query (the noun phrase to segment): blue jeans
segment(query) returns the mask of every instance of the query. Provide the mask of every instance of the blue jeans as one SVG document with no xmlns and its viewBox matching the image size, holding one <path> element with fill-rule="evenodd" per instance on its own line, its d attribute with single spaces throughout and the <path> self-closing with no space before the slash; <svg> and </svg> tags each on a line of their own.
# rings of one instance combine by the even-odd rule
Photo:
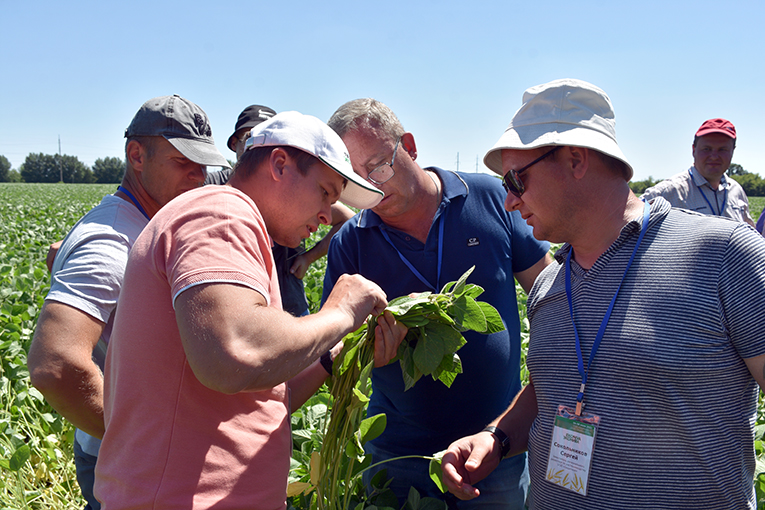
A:
<svg viewBox="0 0 765 510">
<path fill-rule="evenodd" d="M 429 461 L 424 459 L 405 459 L 388 462 L 363 473 L 363 481 L 368 488 L 375 473 L 386 468 L 388 478 L 393 480 L 389 487 L 395 494 L 399 501 L 399 505 L 403 505 L 408 496 L 410 487 L 414 487 L 422 497 L 431 497 L 447 502 L 448 508 L 462 510 L 524 510 L 529 483 L 529 474 L 525 453 L 503 460 L 500 464 L 488 477 L 475 485 L 481 492 L 481 496 L 471 501 L 460 501 L 450 494 L 442 494 L 429 475 Z M 372 457 L 373 464 L 396 456 L 367 443 L 365 449 Z"/>
<path fill-rule="evenodd" d="M 74 442 L 74 454 L 77 480 L 86 503 L 84 510 L 101 510 L 101 505 L 96 499 L 93 494 L 94 481 L 95 477 L 95 469 L 97 457 L 84 453 L 76 439 Z"/>
</svg>

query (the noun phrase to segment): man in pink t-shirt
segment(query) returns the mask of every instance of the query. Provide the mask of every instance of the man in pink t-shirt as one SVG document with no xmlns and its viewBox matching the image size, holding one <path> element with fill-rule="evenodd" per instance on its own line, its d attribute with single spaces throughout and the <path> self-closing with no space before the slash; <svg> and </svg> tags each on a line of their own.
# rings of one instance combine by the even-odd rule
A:
<svg viewBox="0 0 765 510">
<path fill-rule="evenodd" d="M 353 172 L 346 148 L 338 136 L 317 118 L 286 111 L 253 128 L 246 149 L 228 186 L 213 186 L 191 191 L 170 202 L 148 224 L 131 250 L 105 367 L 105 433 L 96 470 L 95 494 L 106 510 L 134 508 L 249 508 L 273 510 L 284 509 L 291 444 L 289 415 L 317 389 L 329 374 L 318 360 L 346 334 L 358 328 L 370 313 L 381 314 L 388 301 L 379 286 L 357 275 L 341 277 L 320 312 L 297 319 L 282 310 L 270 243 L 294 246 L 317 229 L 319 223 L 329 223 L 331 204 L 339 199 L 357 208 L 371 208 L 379 202 L 383 194 Z M 394 357 L 404 331 L 388 313 L 382 316 L 377 330 L 376 362 L 381 365 Z"/>
</svg>

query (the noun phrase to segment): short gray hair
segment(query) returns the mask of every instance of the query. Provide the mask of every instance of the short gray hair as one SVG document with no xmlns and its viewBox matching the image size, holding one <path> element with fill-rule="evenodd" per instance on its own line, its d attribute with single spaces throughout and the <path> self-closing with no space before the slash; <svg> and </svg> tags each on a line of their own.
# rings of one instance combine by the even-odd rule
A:
<svg viewBox="0 0 765 510">
<path fill-rule="evenodd" d="M 393 140 L 397 139 L 405 133 L 403 126 L 391 109 L 384 104 L 372 98 L 363 98 L 347 102 L 338 108 L 327 123 L 342 139 L 349 131 L 356 131 L 364 127 L 380 134 L 385 134 Z"/>
</svg>

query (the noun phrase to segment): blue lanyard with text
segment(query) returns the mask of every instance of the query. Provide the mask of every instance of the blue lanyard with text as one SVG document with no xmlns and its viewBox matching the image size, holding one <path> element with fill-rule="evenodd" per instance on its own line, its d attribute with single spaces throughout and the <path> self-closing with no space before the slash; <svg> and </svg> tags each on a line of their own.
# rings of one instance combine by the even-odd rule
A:
<svg viewBox="0 0 765 510">
<path fill-rule="evenodd" d="M 437 279 L 434 287 L 396 247 L 392 241 L 384 228 L 380 228 L 382 235 L 398 254 L 400 258 L 404 263 L 420 281 L 435 293 L 439 292 L 438 288 L 440 281 L 440 276 L 442 264 L 443 234 L 444 229 L 443 214 L 439 216 L 438 258 L 437 273 Z"/>
<path fill-rule="evenodd" d="M 147 219 L 150 220 L 150 218 L 143 208 L 130 191 L 120 185 L 117 190 L 125 194 L 130 200 Z"/>
<path fill-rule="evenodd" d="M 580 390 L 577 397 L 576 413 L 577 417 L 581 414 L 583 398 L 589 370 L 592 364 L 595 354 L 599 347 L 621 286 L 632 263 L 639 247 L 646 232 L 650 216 L 650 205 L 646 202 L 644 206 L 644 212 L 642 225 L 640 234 L 636 244 L 618 287 L 613 297 L 603 320 L 598 331 L 588 361 L 587 368 L 585 370 L 581 348 L 581 345 L 574 318 L 573 304 L 571 286 L 571 276 L 570 261 L 573 248 L 570 249 L 566 260 L 566 293 L 575 337 L 578 362 L 578 369 L 582 379 Z"/>
<path fill-rule="evenodd" d="M 709 207 L 712 212 L 712 215 L 718 215 L 722 216 L 726 206 L 727 200 L 727 189 L 724 190 L 724 198 L 722 206 L 718 211 L 720 212 L 716 213 L 710 202 L 707 198 L 703 192 L 702 187 L 697 185 L 697 187 L 702 196 L 707 203 Z M 693 175 L 690 168 L 689 173 L 691 176 L 691 180 L 695 183 L 693 180 Z M 715 193 L 715 199 L 716 197 L 716 191 Z"/>
</svg>

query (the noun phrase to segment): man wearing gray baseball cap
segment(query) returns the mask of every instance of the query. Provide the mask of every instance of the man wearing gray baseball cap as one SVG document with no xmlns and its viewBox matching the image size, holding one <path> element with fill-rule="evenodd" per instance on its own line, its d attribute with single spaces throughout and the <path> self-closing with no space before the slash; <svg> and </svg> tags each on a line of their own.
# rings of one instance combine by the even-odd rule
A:
<svg viewBox="0 0 765 510">
<path fill-rule="evenodd" d="M 765 240 L 746 224 L 672 208 L 661 196 L 644 203 L 627 186 L 633 170 L 616 142 L 614 111 L 606 92 L 581 80 L 564 79 L 529 88 L 507 130 L 484 158 L 488 167 L 502 176 L 507 192 L 505 208 L 519 211 L 538 237 L 564 244 L 555 256 L 558 262 L 547 267 L 539 276 L 527 300 L 530 338 L 527 362 L 531 380 L 504 414 L 492 422 L 502 438 L 483 432 L 455 441 L 443 457 L 443 476 L 448 489 L 461 499 L 481 498 L 473 485 L 494 469 L 501 457 L 528 450 L 531 481 L 528 508 L 648 509 L 663 508 L 692 509 L 755 508 L 753 438 L 759 388 L 765 387 L 765 319 L 760 312 L 765 306 Z"/>
<path fill-rule="evenodd" d="M 51 266 L 51 287 L 38 320 L 28 359 L 31 380 L 55 409 L 77 427 L 74 444 L 77 476 L 88 509 L 98 510 L 100 505 L 93 495 L 94 470 L 104 429 L 103 410 L 103 378 L 104 358 L 114 322 L 114 314 L 123 281 L 128 253 L 142 229 L 163 206 L 183 192 L 201 186 L 205 176 L 205 165 L 228 165 L 215 147 L 207 115 L 196 104 L 175 95 L 154 98 L 146 102 L 137 112 L 125 133 L 126 172 L 115 195 L 108 195 L 76 224 L 60 245 Z"/>
<path fill-rule="evenodd" d="M 244 152 L 228 185 L 203 187 L 180 196 L 155 216 L 132 248 L 105 367 L 105 432 L 96 473 L 95 493 L 107 510 L 126 508 L 250 508 L 271 510 L 286 507 L 286 491 L 291 449 L 290 412 L 300 406 L 329 376 L 319 358 L 330 349 L 336 354 L 341 337 L 361 326 L 370 313 L 381 314 L 388 302 L 379 286 L 357 275 L 345 275 L 318 313 L 296 318 L 281 309 L 279 289 L 270 243 L 295 246 L 329 219 L 331 204 L 338 200 L 362 209 L 375 206 L 383 194 L 354 173 L 344 143 L 326 124 L 311 116 L 285 111 L 251 129 Z M 395 356 L 402 330 L 388 312 L 379 318 L 375 360 L 381 365 Z"/>
</svg>

